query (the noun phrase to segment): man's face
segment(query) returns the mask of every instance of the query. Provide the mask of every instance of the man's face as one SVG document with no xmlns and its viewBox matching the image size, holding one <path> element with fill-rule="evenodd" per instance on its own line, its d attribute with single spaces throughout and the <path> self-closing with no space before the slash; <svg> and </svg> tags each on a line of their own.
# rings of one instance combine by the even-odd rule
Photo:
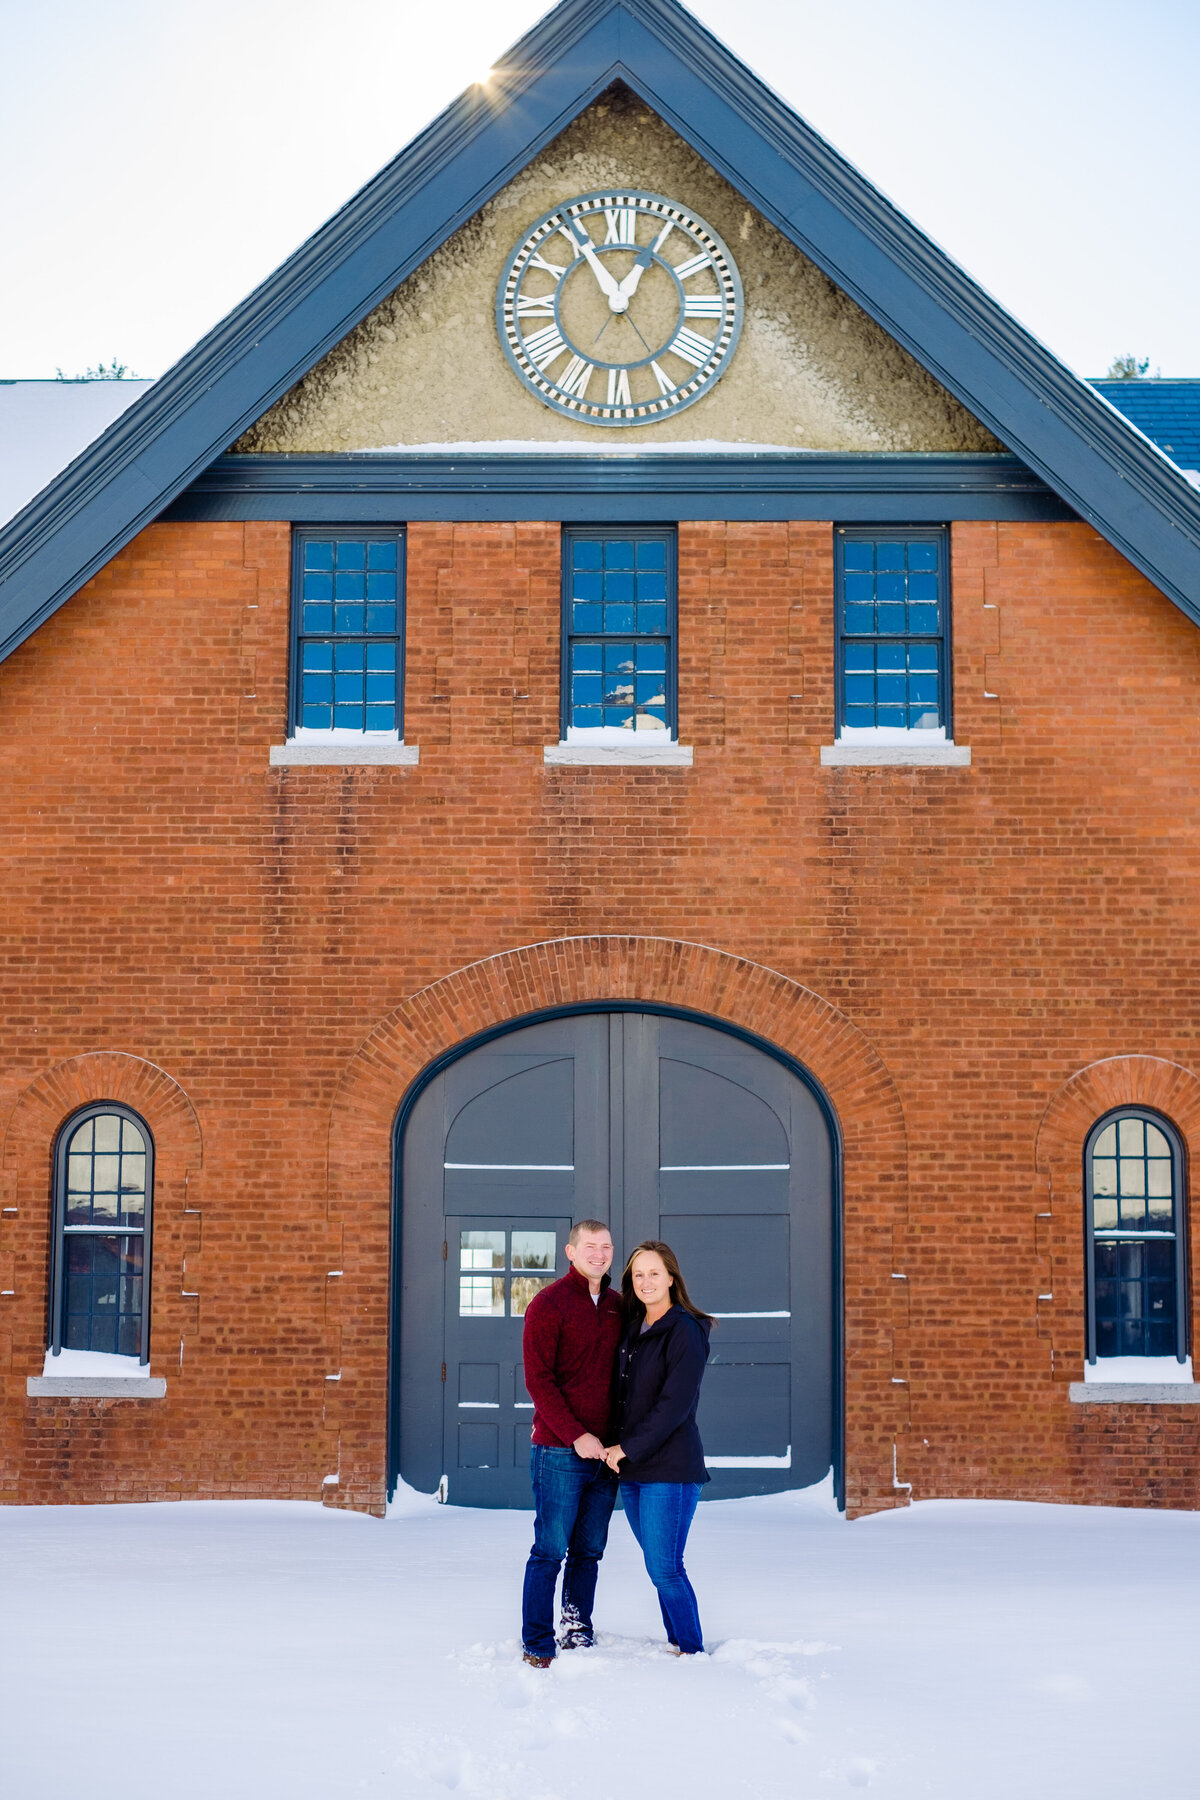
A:
<svg viewBox="0 0 1200 1800">
<path fill-rule="evenodd" d="M 611 1236 L 607 1233 L 583 1233 L 575 1244 L 568 1242 L 566 1249 L 567 1259 L 590 1281 L 598 1281 L 609 1269 L 613 1260 L 614 1248 Z"/>
</svg>

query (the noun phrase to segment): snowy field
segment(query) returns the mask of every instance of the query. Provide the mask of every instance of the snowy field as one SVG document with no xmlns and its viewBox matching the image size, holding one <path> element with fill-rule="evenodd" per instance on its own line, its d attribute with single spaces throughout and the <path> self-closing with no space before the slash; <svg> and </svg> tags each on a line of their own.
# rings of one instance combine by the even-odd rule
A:
<svg viewBox="0 0 1200 1800">
<path fill-rule="evenodd" d="M 405 1494 L 386 1523 L 300 1504 L 248 1503 L 0 1510 L 0 1793 L 10 1800 L 281 1800 L 352 1795 L 519 1800 L 593 1800 L 622 1793 L 805 1800 L 862 1788 L 900 1800 L 1123 1800 L 1138 1792 L 1195 1792 L 1195 1648 L 1200 1597 L 1200 1515 L 943 1501 L 847 1524 L 816 1489 L 806 1494 L 702 1506 L 688 1556 L 712 1656 L 681 1662 L 663 1654 L 657 1610 L 623 1517 L 616 1516 L 598 1598 L 599 1648 L 562 1656 L 546 1674 L 519 1665 L 515 1627 L 530 1515 L 457 1509 Z"/>
</svg>

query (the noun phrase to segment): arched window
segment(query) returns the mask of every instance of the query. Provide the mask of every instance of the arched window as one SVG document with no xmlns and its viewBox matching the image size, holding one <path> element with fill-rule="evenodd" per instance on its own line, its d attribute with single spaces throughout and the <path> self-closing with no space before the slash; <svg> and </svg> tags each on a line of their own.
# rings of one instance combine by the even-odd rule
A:
<svg viewBox="0 0 1200 1800">
<path fill-rule="evenodd" d="M 1141 1110 L 1122 1109 L 1101 1119 L 1089 1134 L 1085 1152 L 1087 1265 L 1087 1358 L 1093 1364 L 1098 1357 L 1187 1357 L 1185 1202 L 1182 1148 L 1176 1133 L 1161 1117 Z"/>
<path fill-rule="evenodd" d="M 149 1358 L 148 1256 L 153 1175 L 153 1143 L 146 1124 L 128 1109 L 110 1102 L 88 1107 L 71 1118 L 59 1134 L 55 1156 L 55 1229 L 52 1277 L 51 1350 L 96 1351 L 135 1357 L 144 1364 Z"/>
</svg>

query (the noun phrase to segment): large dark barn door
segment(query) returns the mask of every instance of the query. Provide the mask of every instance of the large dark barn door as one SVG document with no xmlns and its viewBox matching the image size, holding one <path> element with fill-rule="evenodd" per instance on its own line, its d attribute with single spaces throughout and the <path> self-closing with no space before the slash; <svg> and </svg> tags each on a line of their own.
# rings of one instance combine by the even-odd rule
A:
<svg viewBox="0 0 1200 1800">
<path fill-rule="evenodd" d="M 616 1277 L 629 1249 L 642 1238 L 661 1237 L 675 1247 L 695 1301 L 718 1316 L 699 1416 L 715 1498 L 809 1485 L 826 1474 L 833 1455 L 833 1165 L 828 1128 L 815 1097 L 802 1081 L 771 1056 L 717 1028 L 658 1015 L 615 1012 L 558 1018 L 503 1035 L 454 1062 L 421 1092 L 405 1129 L 401 1173 L 401 1276 L 397 1427 L 399 1472 L 427 1492 L 445 1475 L 451 1503 L 529 1506 L 529 1403 L 520 1368 L 522 1317 L 533 1292 L 566 1271 L 563 1249 L 572 1220 L 590 1216 L 609 1220 L 617 1248 Z"/>
</svg>

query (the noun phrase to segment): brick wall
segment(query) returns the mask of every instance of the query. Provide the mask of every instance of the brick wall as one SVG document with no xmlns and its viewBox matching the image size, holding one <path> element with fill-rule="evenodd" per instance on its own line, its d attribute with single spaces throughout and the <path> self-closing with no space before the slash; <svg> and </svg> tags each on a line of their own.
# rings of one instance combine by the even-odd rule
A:
<svg viewBox="0 0 1200 1800">
<path fill-rule="evenodd" d="M 1111 1092 L 1163 1108 L 1189 1142 L 1196 1128 L 1197 837 L 1200 635 L 1086 526 L 963 524 L 953 529 L 955 737 L 974 751 L 970 769 L 821 768 L 833 712 L 832 528 L 810 523 L 680 528 L 680 738 L 696 748 L 693 769 L 544 768 L 539 747 L 558 738 L 558 527 L 547 525 L 414 526 L 410 531 L 406 739 L 422 746 L 418 768 L 268 768 L 286 721 L 289 529 L 275 523 L 152 526 L 0 668 L 5 1021 L 0 1057 L 0 1498 L 45 1501 L 227 1494 L 324 1497 L 377 1510 L 383 1494 L 390 1118 L 414 1071 L 464 1035 L 562 997 L 665 999 L 750 1026 L 805 1059 L 835 1096 L 846 1137 L 848 1495 L 855 1511 L 892 1503 L 912 1492 L 1197 1505 L 1200 1409 L 1072 1407 L 1066 1387 L 1080 1376 L 1080 1121 Z M 26 1398 L 45 1346 L 50 1142 L 76 1104 L 124 1097 L 149 1120 L 159 1146 L 152 1368 L 169 1379 L 161 1403 Z"/>
</svg>

